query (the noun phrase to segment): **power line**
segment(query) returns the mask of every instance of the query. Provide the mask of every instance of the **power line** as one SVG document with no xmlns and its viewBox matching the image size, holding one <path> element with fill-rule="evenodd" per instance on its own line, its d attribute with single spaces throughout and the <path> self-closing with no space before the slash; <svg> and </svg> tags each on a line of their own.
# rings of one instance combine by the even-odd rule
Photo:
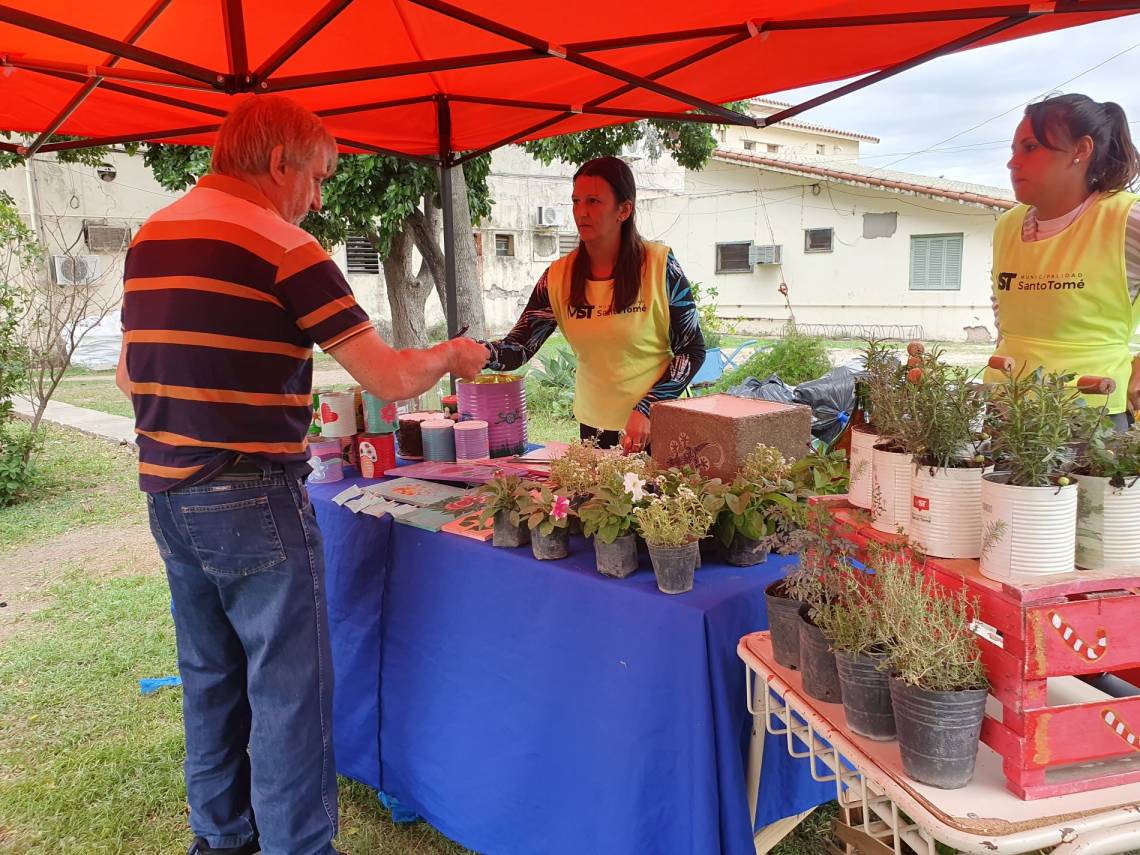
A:
<svg viewBox="0 0 1140 855">
<path fill-rule="evenodd" d="M 1036 95 L 1032 98 L 1011 107 L 1004 111 L 960 132 L 954 134 L 918 152 L 908 154 L 881 167 L 875 168 L 885 170 L 916 155 L 925 153 L 965 134 L 971 132 L 1028 104 L 1049 92 L 1059 89 L 1088 74 L 1098 69 L 1140 46 L 1140 42 L 1130 46 L 1072 77 Z"/>
</svg>

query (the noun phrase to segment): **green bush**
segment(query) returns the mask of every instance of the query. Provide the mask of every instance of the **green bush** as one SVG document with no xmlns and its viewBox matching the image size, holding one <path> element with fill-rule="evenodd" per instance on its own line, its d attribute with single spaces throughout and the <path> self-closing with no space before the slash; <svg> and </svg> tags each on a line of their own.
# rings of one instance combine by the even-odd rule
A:
<svg viewBox="0 0 1140 855">
<path fill-rule="evenodd" d="M 798 332 L 793 326 L 789 325 L 784 331 L 782 338 L 769 349 L 756 352 L 742 365 L 724 374 L 713 387 L 713 392 L 722 392 L 741 384 L 750 376 L 762 380 L 775 373 L 785 382 L 793 386 L 822 376 L 830 371 L 832 366 L 828 357 L 823 339 Z"/>
<path fill-rule="evenodd" d="M 448 339 L 448 328 L 446 320 L 442 320 L 429 326 L 426 331 L 426 334 L 428 342 L 441 342 Z M 388 340 L 391 340 L 389 335 Z"/>
<path fill-rule="evenodd" d="M 573 419 L 573 407 L 577 360 L 572 350 L 549 348 L 541 354 L 541 363 L 535 363 L 528 373 L 526 381 L 528 412 L 547 414 L 562 419 Z"/>
<path fill-rule="evenodd" d="M 36 473 L 33 456 L 39 449 L 40 443 L 38 434 L 33 433 L 28 426 L 15 419 L 10 419 L 0 425 L 0 507 L 12 504 L 25 498 Z"/>
</svg>

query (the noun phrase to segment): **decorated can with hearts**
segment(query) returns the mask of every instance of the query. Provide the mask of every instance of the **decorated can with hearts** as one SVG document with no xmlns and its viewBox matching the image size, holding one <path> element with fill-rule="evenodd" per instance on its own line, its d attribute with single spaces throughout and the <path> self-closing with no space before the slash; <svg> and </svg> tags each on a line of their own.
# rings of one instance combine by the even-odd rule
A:
<svg viewBox="0 0 1140 855">
<path fill-rule="evenodd" d="M 313 471 L 308 479 L 308 483 L 329 483 L 343 480 L 342 446 L 339 438 L 323 438 L 312 441 L 309 445 L 310 455 L 309 465 Z"/>
<path fill-rule="evenodd" d="M 386 471 L 396 466 L 395 442 L 395 435 L 391 433 L 365 433 L 357 436 L 357 453 L 361 475 L 365 478 L 383 478 Z"/>
<path fill-rule="evenodd" d="M 352 392 L 323 392 L 320 397 L 321 436 L 337 438 L 354 436 L 357 431 L 356 426 L 355 398 Z"/>
<path fill-rule="evenodd" d="M 386 401 L 365 390 L 362 394 L 364 410 L 364 422 L 363 431 L 370 434 L 376 434 L 395 433 L 399 427 L 398 420 L 398 408 L 396 402 Z"/>
</svg>

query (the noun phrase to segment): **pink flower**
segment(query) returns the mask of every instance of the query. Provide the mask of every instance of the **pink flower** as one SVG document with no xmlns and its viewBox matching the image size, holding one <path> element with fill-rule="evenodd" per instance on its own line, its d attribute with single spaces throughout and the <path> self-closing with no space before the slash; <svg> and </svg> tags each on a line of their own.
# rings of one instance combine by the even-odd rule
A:
<svg viewBox="0 0 1140 855">
<path fill-rule="evenodd" d="M 558 520 L 566 518 L 568 514 L 570 506 L 570 501 L 568 497 L 564 496 L 555 496 L 552 506 L 550 515 L 554 519 Z"/>
</svg>

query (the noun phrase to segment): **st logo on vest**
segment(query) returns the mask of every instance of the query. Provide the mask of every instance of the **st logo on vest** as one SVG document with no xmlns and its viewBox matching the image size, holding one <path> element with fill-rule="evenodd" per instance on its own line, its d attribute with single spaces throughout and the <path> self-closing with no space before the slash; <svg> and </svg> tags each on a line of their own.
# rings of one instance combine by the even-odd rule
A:
<svg viewBox="0 0 1140 855">
<path fill-rule="evenodd" d="M 1012 281 L 1016 278 L 1017 274 L 1016 272 L 1003 272 L 998 275 L 998 289 L 1004 291 L 1010 291 Z"/>
</svg>

